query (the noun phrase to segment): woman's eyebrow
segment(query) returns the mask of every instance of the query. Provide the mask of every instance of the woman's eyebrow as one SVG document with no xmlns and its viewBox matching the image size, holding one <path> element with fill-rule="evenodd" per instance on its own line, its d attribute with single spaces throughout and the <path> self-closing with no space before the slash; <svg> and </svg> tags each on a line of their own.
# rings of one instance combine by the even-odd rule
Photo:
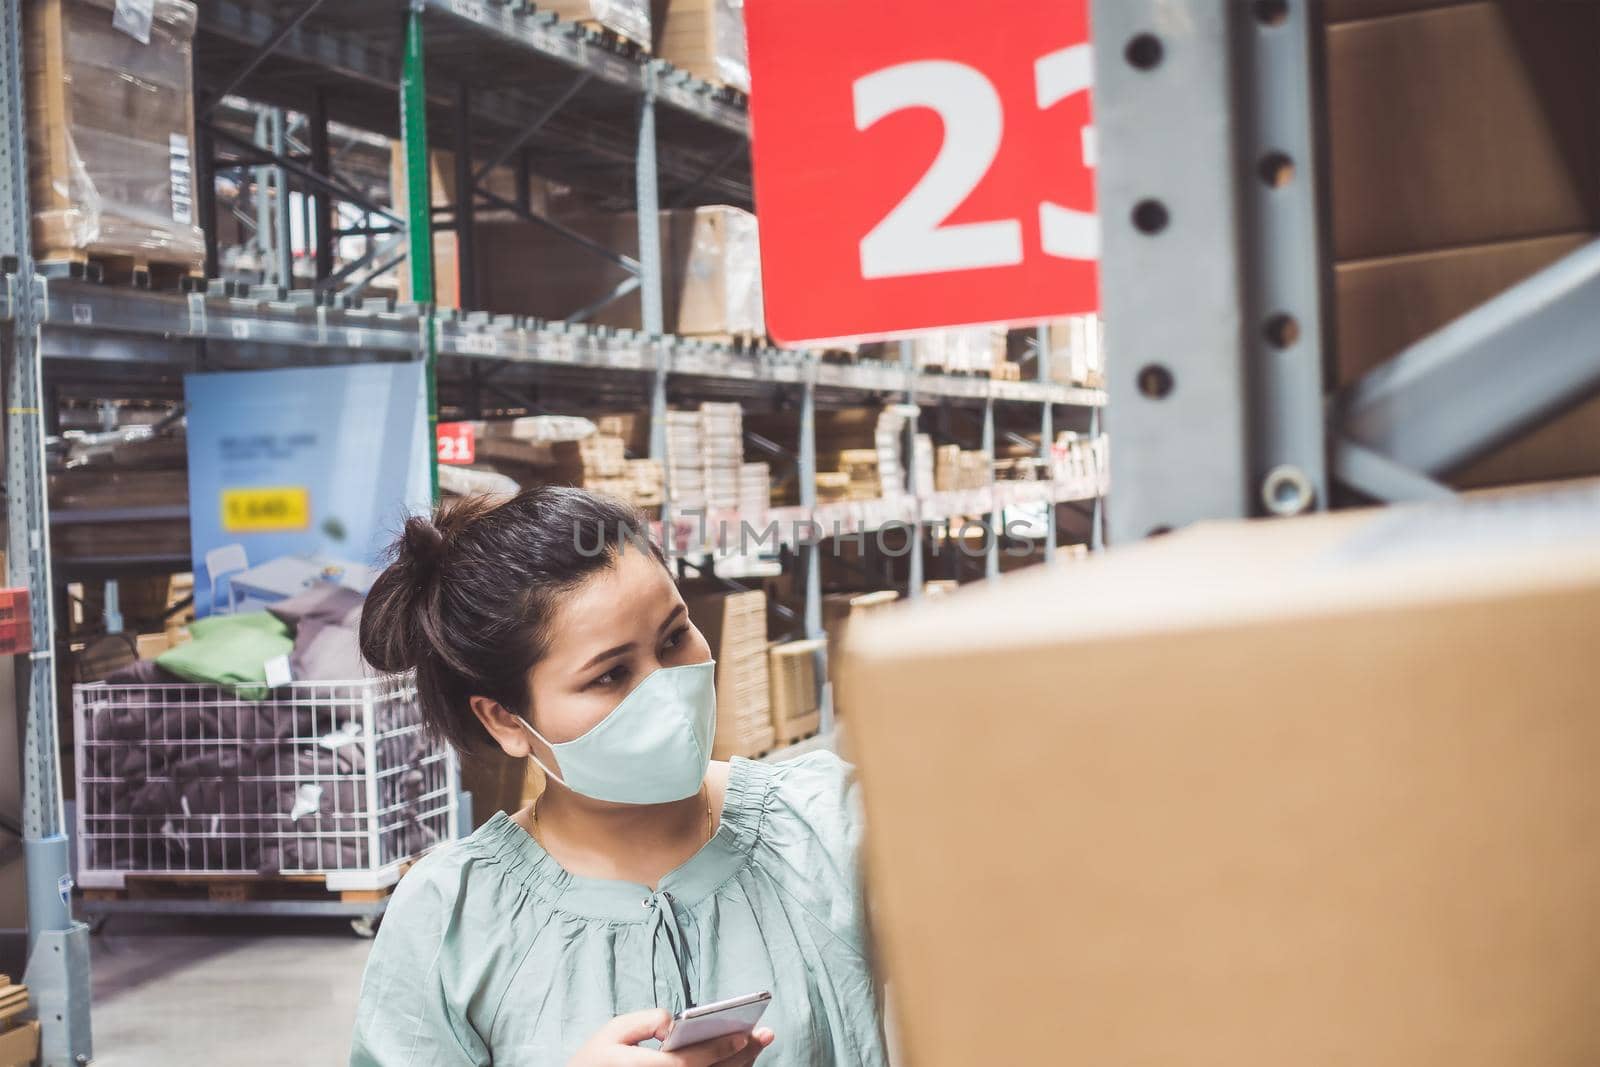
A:
<svg viewBox="0 0 1600 1067">
<path fill-rule="evenodd" d="M 680 603 L 668 616 L 658 629 L 658 634 L 662 633 L 670 627 L 682 616 L 686 614 L 686 607 Z"/>
<path fill-rule="evenodd" d="M 579 673 L 583 672 L 608 659 L 633 650 L 634 644 L 630 642 L 612 648 L 596 655 L 579 668 Z"/>
</svg>

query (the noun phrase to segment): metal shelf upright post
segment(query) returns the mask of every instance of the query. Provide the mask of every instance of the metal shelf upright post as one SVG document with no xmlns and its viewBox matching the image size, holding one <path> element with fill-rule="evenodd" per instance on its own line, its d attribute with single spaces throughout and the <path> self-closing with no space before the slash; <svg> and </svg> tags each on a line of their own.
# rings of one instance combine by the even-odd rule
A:
<svg viewBox="0 0 1600 1067">
<path fill-rule="evenodd" d="M 436 439 L 439 409 L 438 402 L 431 178 L 427 132 L 427 101 L 422 3 L 413 2 L 406 14 L 404 64 L 401 78 L 400 117 L 407 186 L 409 265 L 414 300 L 422 306 L 421 345 L 423 358 L 429 440 Z M 433 501 L 440 499 L 437 450 L 430 447 L 430 482 Z M 463 194 L 469 201 L 472 193 L 468 188 Z"/>
<path fill-rule="evenodd" d="M 0 228 L 0 252 L 9 251 L 16 261 L 13 321 L 5 352 L 6 374 L 7 584 L 27 587 L 30 599 L 31 653 L 17 661 L 15 704 L 23 723 L 23 838 L 27 888 L 28 952 L 25 979 L 42 1023 L 40 1061 L 47 1067 L 75 1067 L 92 1059 L 88 926 L 72 918 L 70 866 L 56 724 L 53 600 L 44 447 L 42 372 L 37 304 L 35 300 L 26 145 L 27 111 L 23 97 L 21 0 L 4 0 L 0 10 L 0 109 L 6 129 L 0 136 Z"/>
<path fill-rule="evenodd" d="M 1324 255 L 1318 160 L 1317 24 L 1309 2 L 1217 3 L 1200 0 L 1093 0 L 1099 202 L 1105 236 L 1101 265 L 1104 312 L 1118 356 L 1110 369 L 1118 441 L 1112 460 L 1116 498 L 1110 512 L 1112 540 L 1128 541 L 1203 518 L 1295 514 L 1328 504 L 1323 375 L 1329 266 Z"/>
<path fill-rule="evenodd" d="M 1053 481 L 1055 471 L 1053 446 L 1054 432 L 1054 406 L 1048 401 L 1041 405 L 1041 415 L 1040 458 L 1047 464 L 1046 469 Z M 1039 325 L 1036 330 L 1035 338 L 1037 350 L 1037 379 L 1047 385 L 1051 379 L 1051 356 L 1048 325 Z M 1046 531 L 1044 549 L 1044 559 L 1047 564 L 1055 561 L 1058 532 L 1058 505 L 1053 495 L 1046 508 Z M 1099 495 L 1097 491 L 1095 507 L 1098 508 Z"/>
</svg>

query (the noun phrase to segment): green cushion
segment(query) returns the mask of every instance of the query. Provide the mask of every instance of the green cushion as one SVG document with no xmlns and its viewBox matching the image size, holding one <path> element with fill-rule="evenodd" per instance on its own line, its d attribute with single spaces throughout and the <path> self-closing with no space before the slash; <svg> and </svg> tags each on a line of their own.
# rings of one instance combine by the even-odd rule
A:
<svg viewBox="0 0 1600 1067">
<path fill-rule="evenodd" d="M 232 691 L 243 699 L 258 700 L 268 697 L 265 666 L 268 661 L 291 652 L 294 644 L 284 623 L 264 611 L 235 615 L 218 615 L 195 621 L 189 627 L 193 640 L 163 653 L 156 661 L 161 667 L 186 680 L 219 685 Z"/>
</svg>

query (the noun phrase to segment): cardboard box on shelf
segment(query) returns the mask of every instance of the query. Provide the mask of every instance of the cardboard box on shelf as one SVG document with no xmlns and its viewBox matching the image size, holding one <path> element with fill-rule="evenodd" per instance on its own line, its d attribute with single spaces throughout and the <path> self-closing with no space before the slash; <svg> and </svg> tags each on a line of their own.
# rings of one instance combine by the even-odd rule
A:
<svg viewBox="0 0 1600 1067">
<path fill-rule="evenodd" d="M 720 336 L 765 335 L 760 278 L 759 247 L 754 216 L 735 207 L 710 206 L 661 213 L 664 326 L 668 334 Z M 626 270 L 543 226 L 524 222 L 481 223 L 476 232 L 477 277 L 484 310 L 559 320 L 601 299 L 631 275 Z M 633 214 L 585 215 L 560 218 L 561 223 L 621 255 L 638 256 L 637 216 Z M 637 329 L 642 328 L 641 300 L 636 292 L 597 310 L 588 320 L 597 325 Z"/>
<path fill-rule="evenodd" d="M 1477 2 L 1331 25 L 1326 32 L 1329 183 L 1334 257 L 1347 260 L 1600 227 L 1600 148 L 1591 119 L 1600 108 L 1600 81 L 1590 45 L 1600 34 L 1600 8 L 1592 4 Z"/>
<path fill-rule="evenodd" d="M 845 702 L 873 710 L 848 726 L 865 796 L 868 885 L 907 1060 L 923 1067 L 967 1067 L 973 1063 L 1433 1064 L 1466 1067 L 1600 1062 L 1600 1029 L 1589 1021 L 1600 945 L 1600 865 L 1582 847 L 1600 818 L 1591 769 L 1600 759 L 1596 622 L 1600 617 L 1600 483 L 1307 519 L 1202 526 L 1067 567 L 1043 568 L 855 628 L 835 680 Z M 997 1016 L 1051 1019 L 1047 1028 L 990 1026 Z M 1006 784 L 964 791 L 961 805 L 949 804 L 951 781 Z"/>
<path fill-rule="evenodd" d="M 1340 384 L 1348 384 L 1412 343 L 1441 328 L 1488 299 L 1594 239 L 1592 234 L 1574 233 L 1534 239 L 1501 242 L 1341 264 L 1336 269 L 1338 333 Z M 1600 399 L 1581 404 L 1447 477 L 1456 487 L 1475 488 L 1600 475 Z M 1518 353 L 1507 353 L 1506 374 L 1517 374 Z"/>
<path fill-rule="evenodd" d="M 815 732 L 820 724 L 816 663 L 818 654 L 826 649 L 826 641 L 821 639 L 786 642 L 772 646 L 769 653 L 771 716 L 777 740 L 781 742 L 792 742 Z"/>
<path fill-rule="evenodd" d="M 659 53 L 664 60 L 705 80 L 749 93 L 750 83 L 743 5 L 743 0 L 667 0 L 665 21 L 660 34 Z"/>
<path fill-rule="evenodd" d="M 24 64 L 29 103 L 28 134 L 35 250 L 42 258 L 94 259 L 118 272 L 138 266 L 159 265 L 191 273 L 204 269 L 204 237 L 194 210 L 194 112 L 191 47 L 198 12 L 189 0 L 158 0 L 145 6 L 152 16 L 147 44 L 114 25 L 112 0 L 44 0 L 26 5 Z"/>
<path fill-rule="evenodd" d="M 717 722 L 713 756 L 722 760 L 732 755 L 753 756 L 771 750 L 776 740 L 770 710 L 766 594 L 758 590 L 732 594 L 688 587 L 683 594 L 692 620 L 704 636 L 716 660 Z"/>
</svg>

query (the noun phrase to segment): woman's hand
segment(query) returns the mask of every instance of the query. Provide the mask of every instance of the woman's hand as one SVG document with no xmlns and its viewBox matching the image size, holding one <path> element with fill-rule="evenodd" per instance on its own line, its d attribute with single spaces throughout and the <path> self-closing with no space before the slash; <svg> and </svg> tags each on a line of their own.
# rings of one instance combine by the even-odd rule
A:
<svg viewBox="0 0 1600 1067">
<path fill-rule="evenodd" d="M 617 1017 L 600 1029 L 575 1055 L 566 1067 L 750 1067 L 759 1055 L 774 1039 L 773 1030 L 761 1028 L 748 1035 L 741 1034 L 706 1042 L 673 1053 L 637 1048 L 640 1042 L 651 1039 L 664 1040 L 670 1028 L 671 1015 L 663 1009 L 651 1009 Z"/>
</svg>

